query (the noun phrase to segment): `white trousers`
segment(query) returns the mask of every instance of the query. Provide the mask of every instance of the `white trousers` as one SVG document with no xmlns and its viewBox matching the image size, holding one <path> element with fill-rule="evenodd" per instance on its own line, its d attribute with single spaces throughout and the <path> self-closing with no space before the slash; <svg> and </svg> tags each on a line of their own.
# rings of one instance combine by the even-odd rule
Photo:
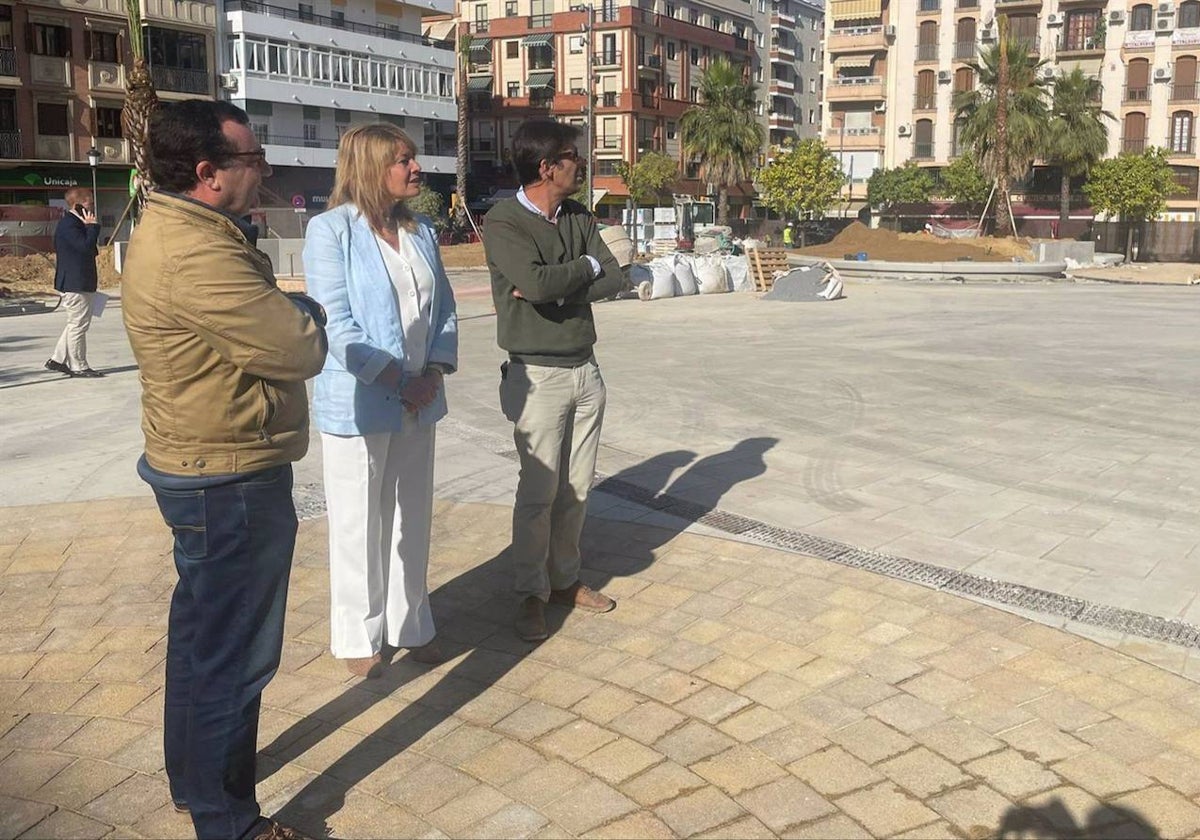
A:
<svg viewBox="0 0 1200 840">
<path fill-rule="evenodd" d="M 92 293 L 63 292 L 62 297 L 62 305 L 67 313 L 68 321 L 58 341 L 51 358 L 55 362 L 64 363 L 75 372 L 88 368 L 86 348 L 86 334 L 92 319 Z"/>
<path fill-rule="evenodd" d="M 367 658 L 379 652 L 384 644 L 399 648 L 419 647 L 433 640 L 435 629 L 429 602 L 427 579 L 431 532 L 435 433 L 433 426 L 419 427 L 414 421 L 400 432 L 355 436 L 339 436 L 322 433 L 324 481 L 328 515 L 331 601 L 331 651 L 336 658 Z"/>
</svg>

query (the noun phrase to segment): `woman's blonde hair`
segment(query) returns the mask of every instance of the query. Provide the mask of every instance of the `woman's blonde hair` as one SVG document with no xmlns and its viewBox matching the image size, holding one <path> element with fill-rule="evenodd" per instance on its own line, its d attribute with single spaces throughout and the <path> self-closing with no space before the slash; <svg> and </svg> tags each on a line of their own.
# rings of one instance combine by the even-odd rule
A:
<svg viewBox="0 0 1200 840">
<path fill-rule="evenodd" d="M 386 188 L 387 171 L 396 161 L 397 153 L 406 152 L 415 156 L 417 151 L 415 143 L 401 128 L 388 123 L 379 123 L 354 126 L 348 129 L 340 138 L 334 186 L 328 204 L 328 209 L 344 204 L 353 204 L 375 232 L 383 234 L 396 222 L 410 230 L 415 228 L 415 219 L 406 206 L 389 194 Z"/>
</svg>

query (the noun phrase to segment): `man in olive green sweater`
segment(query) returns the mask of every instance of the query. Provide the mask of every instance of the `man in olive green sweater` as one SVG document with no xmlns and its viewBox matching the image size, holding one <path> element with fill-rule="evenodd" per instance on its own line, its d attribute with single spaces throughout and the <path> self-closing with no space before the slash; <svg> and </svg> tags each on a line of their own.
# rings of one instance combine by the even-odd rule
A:
<svg viewBox="0 0 1200 840">
<path fill-rule="evenodd" d="M 617 294 L 623 283 L 621 268 L 601 239 L 597 224 L 587 208 L 569 199 L 584 178 L 584 163 L 576 149 L 578 127 L 542 119 L 525 122 L 513 136 L 512 161 L 522 186 L 516 197 L 497 204 L 485 217 L 483 236 L 497 315 L 498 344 L 511 356 L 501 369 L 500 398 L 502 411 L 514 425 L 514 437 L 521 465 L 513 517 L 512 555 L 516 591 L 521 600 L 515 623 L 519 637 L 534 642 L 547 638 L 544 606 L 548 601 L 601 613 L 615 608 L 615 601 L 580 582 L 580 542 L 607 394 L 592 349 L 597 337 L 590 303 Z"/>
</svg>

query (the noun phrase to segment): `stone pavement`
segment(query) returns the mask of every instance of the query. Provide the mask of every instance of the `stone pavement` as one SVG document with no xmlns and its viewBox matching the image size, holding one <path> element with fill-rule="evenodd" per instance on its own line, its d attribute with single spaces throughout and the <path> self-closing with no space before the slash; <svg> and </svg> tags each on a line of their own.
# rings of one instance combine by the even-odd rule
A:
<svg viewBox="0 0 1200 840">
<path fill-rule="evenodd" d="M 1195 285 L 1194 278 L 1200 276 L 1200 267 L 1195 263 L 1129 263 L 1116 266 L 1102 267 L 1083 267 L 1070 271 L 1069 275 L 1079 280 L 1118 283 L 1142 284 L 1183 285 Z"/>
<path fill-rule="evenodd" d="M 978 837 L 991 836 L 1182 837 L 1200 834 L 1200 705 L 1194 683 L 1085 639 L 943 593 L 751 544 L 694 535 L 682 529 L 592 518 L 586 533 L 588 579 L 619 598 L 618 610 L 600 617 L 551 610 L 552 637 L 538 647 L 519 643 L 508 629 L 512 606 L 503 556 L 509 511 L 503 506 L 441 502 L 437 503 L 431 587 L 440 633 L 456 657 L 432 671 L 398 659 L 378 681 L 356 681 L 326 653 L 328 604 L 324 521 L 303 522 L 292 579 L 283 666 L 264 696 L 259 793 L 265 809 L 315 835 L 343 837 Z M 173 577 L 169 535 L 149 500 L 140 498 L 0 510 L 0 837 L 189 837 L 190 822 L 170 807 L 160 748 L 165 615 Z"/>
</svg>

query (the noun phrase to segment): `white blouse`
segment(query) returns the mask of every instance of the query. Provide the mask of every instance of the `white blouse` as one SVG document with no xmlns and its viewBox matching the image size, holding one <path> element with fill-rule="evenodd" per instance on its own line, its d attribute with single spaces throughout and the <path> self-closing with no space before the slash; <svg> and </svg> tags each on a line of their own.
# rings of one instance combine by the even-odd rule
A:
<svg viewBox="0 0 1200 840">
<path fill-rule="evenodd" d="M 435 282 L 432 269 L 415 244 L 413 234 L 402 228 L 398 228 L 399 252 L 376 234 L 376 239 L 396 295 L 400 315 L 405 347 L 404 373 L 417 374 L 423 372 L 427 359 L 427 345 L 431 324 L 431 300 Z"/>
</svg>

